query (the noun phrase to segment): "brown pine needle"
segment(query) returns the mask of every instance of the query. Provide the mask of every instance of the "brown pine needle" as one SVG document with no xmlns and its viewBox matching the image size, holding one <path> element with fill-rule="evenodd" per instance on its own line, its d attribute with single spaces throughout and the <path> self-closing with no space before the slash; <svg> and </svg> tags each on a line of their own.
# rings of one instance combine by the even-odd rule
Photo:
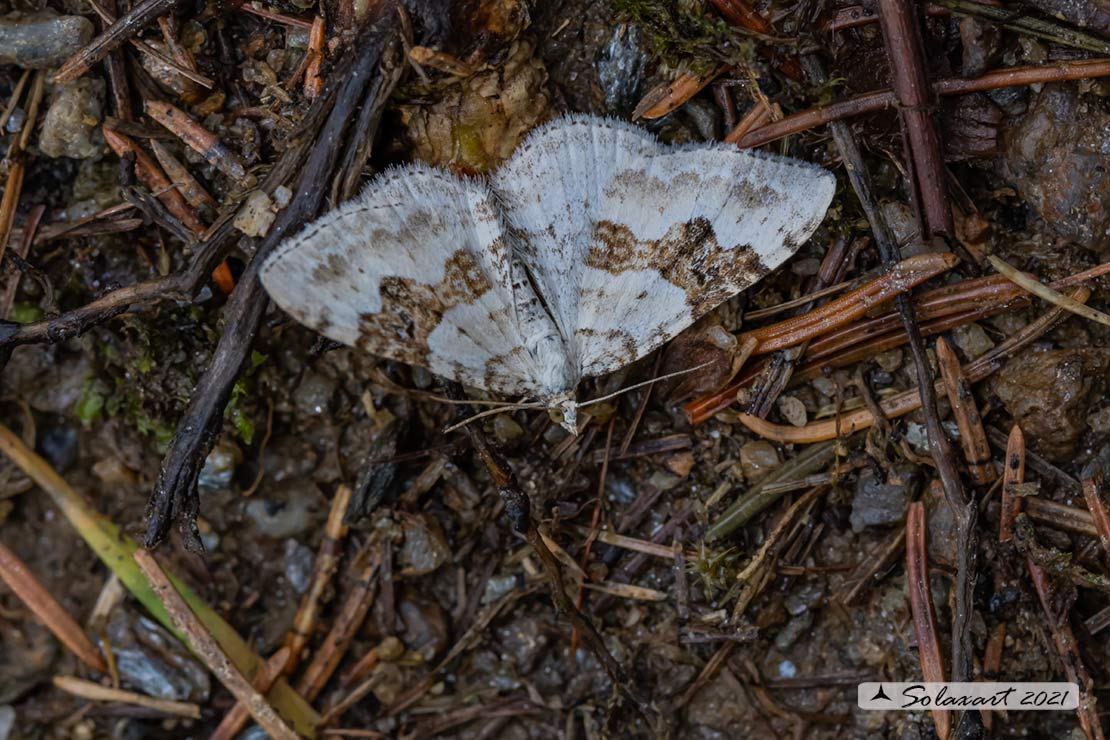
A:
<svg viewBox="0 0 1110 740">
<path fill-rule="evenodd" d="M 1110 316 L 1071 298 L 1042 283 L 1010 265 L 996 256 L 991 255 L 986 258 L 996 270 L 1013 282 L 1029 292 L 1068 311 L 1106 326 L 1110 326 Z"/>
<path fill-rule="evenodd" d="M 870 427 L 875 421 L 869 409 L 862 408 L 832 419 L 814 423 L 801 427 L 775 424 L 747 414 L 738 414 L 739 421 L 761 437 L 774 441 L 794 443 L 808 443 L 833 439 Z M 964 367 L 964 372 L 972 383 L 982 380 L 1001 366 L 1001 362 L 1030 343 L 1045 332 L 1060 319 L 1065 312 L 1063 308 L 1057 306 L 1023 329 L 1008 340 Z M 912 389 L 886 399 L 880 405 L 886 419 L 896 418 L 920 408 L 921 403 L 918 389 Z M 1080 303 L 1090 297 L 1090 289 L 1078 288 L 1072 294 L 1072 298 Z"/>
<path fill-rule="evenodd" d="M 194 719 L 201 719 L 201 708 L 195 703 L 162 699 L 131 691 L 103 686 L 97 683 L 70 676 L 55 676 L 52 681 L 55 687 L 74 696 L 91 701 L 108 702 L 116 702 L 141 707 L 166 714 Z"/>
<path fill-rule="evenodd" d="M 106 673 L 108 669 L 107 663 L 76 621 L 31 572 L 23 561 L 4 544 L 0 542 L 0 578 L 12 591 L 59 640 L 78 658 L 91 669 L 100 673 Z"/>
<path fill-rule="evenodd" d="M 918 501 L 911 503 L 907 512 L 906 535 L 906 577 L 910 598 L 915 635 L 919 651 L 923 680 L 927 682 L 943 682 L 945 678 L 935 611 L 929 581 L 926 540 L 927 526 L 925 504 Z M 946 711 L 933 710 L 932 714 L 937 734 L 943 740 L 948 737 L 951 727 L 951 715 Z"/>
</svg>

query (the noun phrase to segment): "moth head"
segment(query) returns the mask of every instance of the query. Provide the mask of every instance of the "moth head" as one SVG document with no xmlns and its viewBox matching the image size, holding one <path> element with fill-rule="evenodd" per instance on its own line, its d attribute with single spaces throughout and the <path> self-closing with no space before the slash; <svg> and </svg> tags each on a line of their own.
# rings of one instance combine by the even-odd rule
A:
<svg viewBox="0 0 1110 740">
<path fill-rule="evenodd" d="M 572 392 L 570 393 L 554 397 L 548 403 L 548 414 L 553 421 L 559 424 L 573 435 L 578 436 L 578 421 L 577 416 L 578 404 Z"/>
</svg>

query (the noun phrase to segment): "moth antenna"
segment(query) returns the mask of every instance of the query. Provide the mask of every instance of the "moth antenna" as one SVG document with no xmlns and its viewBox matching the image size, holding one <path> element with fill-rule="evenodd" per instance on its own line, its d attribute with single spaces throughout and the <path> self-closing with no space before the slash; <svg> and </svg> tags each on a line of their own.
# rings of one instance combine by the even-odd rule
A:
<svg viewBox="0 0 1110 740">
<path fill-rule="evenodd" d="M 578 404 L 579 409 L 580 408 L 603 402 L 641 387 L 653 384 L 657 382 L 684 375 L 693 372 L 711 365 L 715 361 L 708 361 L 699 365 L 682 370 L 670 373 L 632 385 L 607 395 L 586 401 Z"/>
<path fill-rule="evenodd" d="M 509 403 L 505 406 L 495 408 L 480 412 L 473 415 L 444 429 L 445 434 L 454 431 L 482 418 L 498 414 L 508 410 L 531 409 L 540 409 L 547 408 L 542 403 Z"/>
</svg>

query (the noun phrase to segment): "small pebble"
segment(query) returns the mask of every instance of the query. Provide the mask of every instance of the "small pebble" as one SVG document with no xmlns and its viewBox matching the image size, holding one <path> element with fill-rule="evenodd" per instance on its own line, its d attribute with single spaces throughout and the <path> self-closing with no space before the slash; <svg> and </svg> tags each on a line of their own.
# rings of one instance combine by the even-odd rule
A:
<svg viewBox="0 0 1110 740">
<path fill-rule="evenodd" d="M 770 442 L 763 440 L 758 440 L 746 443 L 741 449 L 740 462 L 745 480 L 750 483 L 755 483 L 764 478 L 781 463 L 778 451 Z"/>
<path fill-rule="evenodd" d="M 9 705 L 0 706 L 0 740 L 6 740 L 10 737 L 15 724 L 16 714 L 14 708 Z"/>
<path fill-rule="evenodd" d="M 995 344 L 980 325 L 976 323 L 972 323 L 954 329 L 951 334 L 952 342 L 969 357 L 974 359 L 994 348 Z"/>
<path fill-rule="evenodd" d="M 817 605 L 821 600 L 824 594 L 824 587 L 822 583 L 815 580 L 802 582 L 801 586 L 785 597 L 783 604 L 788 613 L 792 616 L 796 616 Z"/>
<path fill-rule="evenodd" d="M 310 586 L 315 556 L 311 549 L 301 544 L 296 539 L 287 539 L 284 548 L 285 570 L 284 574 L 288 583 L 297 594 L 304 594 Z"/>
<path fill-rule="evenodd" d="M 314 524 L 312 513 L 322 498 L 319 490 L 314 483 L 300 479 L 289 479 L 266 489 L 266 496 L 255 495 L 246 506 L 246 516 L 264 536 L 276 539 L 283 539 L 294 536 L 304 531 Z"/>
<path fill-rule="evenodd" d="M 104 151 L 103 142 L 93 140 L 101 121 L 106 84 L 100 79 L 85 77 L 75 81 L 55 86 L 52 99 L 44 119 L 38 142 L 40 150 L 51 158 L 66 157 L 77 159 L 88 159 L 96 157 Z"/>
<path fill-rule="evenodd" d="M 783 417 L 791 424 L 797 427 L 802 427 L 806 425 L 807 421 L 807 412 L 804 403 L 796 397 L 792 396 L 781 396 L 778 401 L 778 408 Z"/>
<path fill-rule="evenodd" d="M 669 471 L 680 477 L 686 477 L 691 471 L 694 465 L 695 461 L 693 453 L 689 451 L 682 451 L 667 458 L 664 464 Z"/>
<path fill-rule="evenodd" d="M 852 502 L 850 520 L 853 531 L 858 533 L 869 527 L 888 526 L 900 523 L 904 517 L 907 503 L 908 493 L 906 486 L 885 483 L 877 479 L 875 472 L 869 468 L 865 468 L 859 476 Z"/>
<path fill-rule="evenodd" d="M 212 450 L 207 457 L 198 478 L 198 485 L 201 489 L 212 490 L 226 489 L 231 483 L 236 468 L 242 458 L 242 454 L 238 447 L 232 443 L 222 440 Z"/>
<path fill-rule="evenodd" d="M 80 16 L 58 16 L 50 12 L 27 14 L 16 12 L 0 18 L 0 65 L 11 64 L 22 68 L 41 69 L 56 67 L 88 43 L 92 38 L 95 30 L 90 20 Z"/>
<path fill-rule="evenodd" d="M 255 190 L 248 197 L 233 220 L 233 226 L 245 235 L 253 237 L 260 237 L 266 235 L 276 217 L 275 204 L 271 197 L 262 190 Z"/>
<path fill-rule="evenodd" d="M 802 635 L 812 627 L 814 619 L 813 611 L 807 610 L 798 615 L 791 618 L 787 623 L 776 635 L 774 639 L 774 646 L 780 650 L 784 651 L 797 641 Z"/>
<path fill-rule="evenodd" d="M 418 515 L 404 517 L 402 524 L 404 535 L 404 542 L 400 552 L 401 572 L 403 576 L 418 576 L 431 573 L 450 560 L 451 550 L 438 523 L 433 519 Z"/>
<path fill-rule="evenodd" d="M 491 603 L 495 601 L 511 591 L 518 585 L 516 575 L 491 576 L 486 582 L 486 586 L 480 601 L 483 605 Z"/>
<path fill-rule="evenodd" d="M 328 409 L 336 387 L 336 381 L 314 372 L 308 372 L 304 377 L 293 394 L 293 400 L 300 412 L 309 415 L 317 415 L 325 413 Z"/>
<path fill-rule="evenodd" d="M 900 349 L 895 349 L 880 353 L 874 357 L 876 364 L 883 370 L 889 372 L 893 372 L 897 370 L 902 366 L 903 360 L 903 351 Z"/>
<path fill-rule="evenodd" d="M 501 444 L 505 445 L 509 445 L 520 439 L 523 435 L 524 431 L 518 423 L 508 414 L 499 414 L 494 417 L 493 424 L 494 435 Z"/>
</svg>

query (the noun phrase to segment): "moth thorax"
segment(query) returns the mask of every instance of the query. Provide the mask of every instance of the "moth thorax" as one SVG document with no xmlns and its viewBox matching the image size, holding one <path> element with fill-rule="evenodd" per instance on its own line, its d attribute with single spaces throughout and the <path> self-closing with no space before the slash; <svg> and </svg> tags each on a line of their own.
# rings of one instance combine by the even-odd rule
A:
<svg viewBox="0 0 1110 740">
<path fill-rule="evenodd" d="M 559 424 L 573 435 L 578 435 L 577 411 L 578 405 L 572 391 L 557 397 L 547 400 L 548 413 L 552 420 Z"/>
</svg>

